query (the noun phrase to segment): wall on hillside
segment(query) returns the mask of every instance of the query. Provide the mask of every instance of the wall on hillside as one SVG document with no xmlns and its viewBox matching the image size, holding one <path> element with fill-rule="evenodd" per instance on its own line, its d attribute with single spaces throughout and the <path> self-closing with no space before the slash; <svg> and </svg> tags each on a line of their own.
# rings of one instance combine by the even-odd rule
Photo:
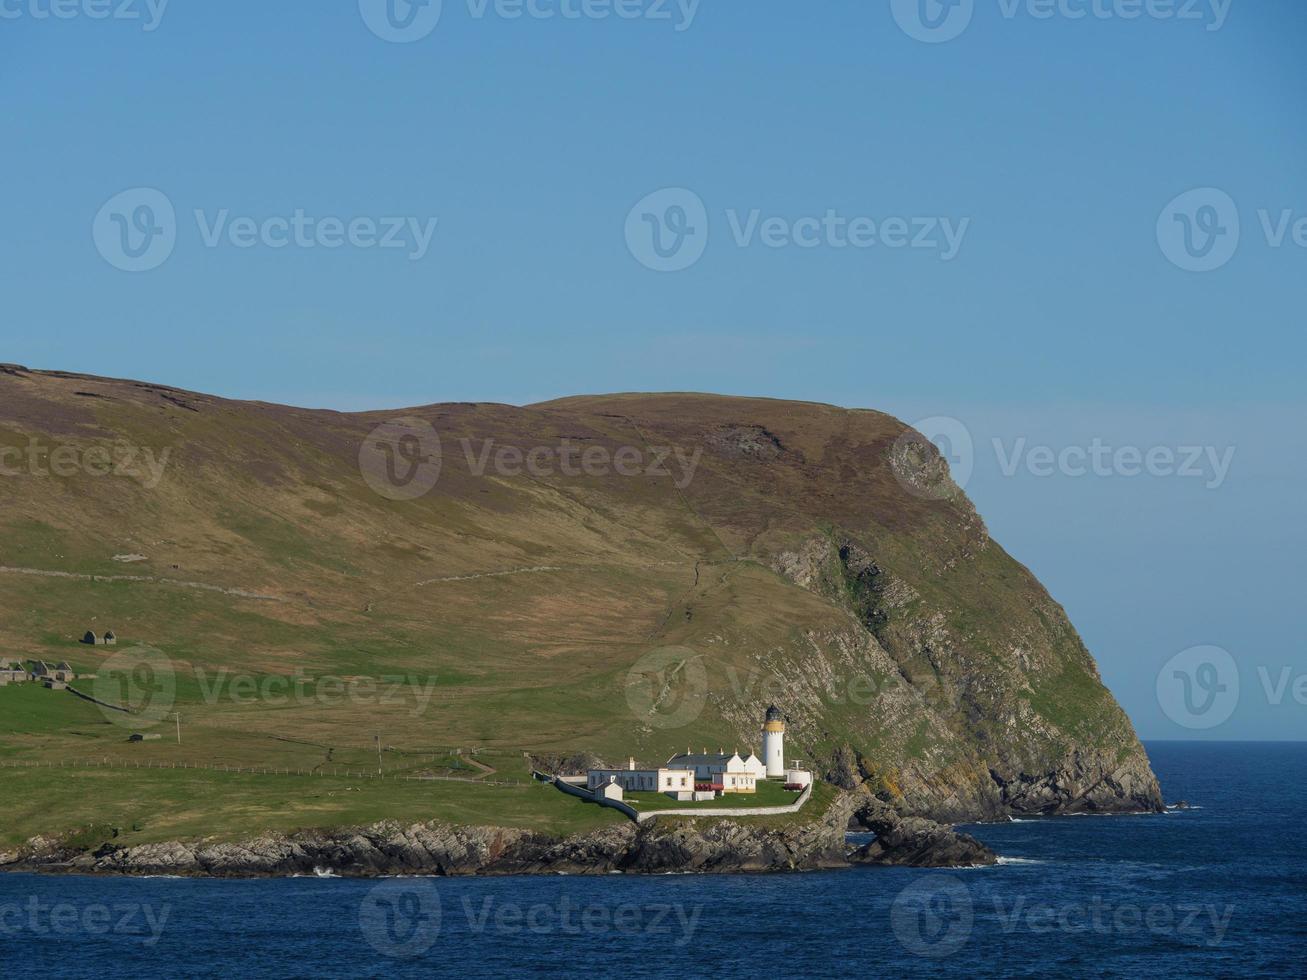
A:
<svg viewBox="0 0 1307 980">
<path fill-rule="evenodd" d="M 701 816 L 712 817 L 763 816 L 795 813 L 804 805 L 811 796 L 812 784 L 808 785 L 794 803 L 784 806 L 731 808 L 681 808 L 642 812 L 638 815 L 637 820 L 642 823 L 659 816 Z"/>
</svg>

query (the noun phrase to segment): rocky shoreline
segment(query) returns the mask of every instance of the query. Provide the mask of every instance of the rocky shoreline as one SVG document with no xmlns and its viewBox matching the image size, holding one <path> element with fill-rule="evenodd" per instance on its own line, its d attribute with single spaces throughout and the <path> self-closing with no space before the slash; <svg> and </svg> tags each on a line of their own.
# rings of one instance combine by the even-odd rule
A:
<svg viewBox="0 0 1307 980">
<path fill-rule="evenodd" d="M 54 839 L 36 838 L 14 852 L 0 853 L 0 870 L 51 873 L 217 877 L 258 877 L 325 874 L 362 878 L 401 874 L 456 875 L 793 872 L 878 864 L 929 867 L 969 867 L 995 864 L 997 856 L 978 840 L 930 820 L 901 816 L 867 793 L 845 793 L 821 817 L 809 823 L 775 827 L 728 819 L 660 818 L 643 825 L 625 824 L 586 834 L 560 837 L 509 828 L 384 822 L 364 827 L 265 835 L 237 842 L 178 841 L 122 847 L 107 843 L 95 849 L 73 849 Z M 874 831 L 876 839 L 861 847 L 850 847 L 845 836 L 850 826 Z"/>
</svg>

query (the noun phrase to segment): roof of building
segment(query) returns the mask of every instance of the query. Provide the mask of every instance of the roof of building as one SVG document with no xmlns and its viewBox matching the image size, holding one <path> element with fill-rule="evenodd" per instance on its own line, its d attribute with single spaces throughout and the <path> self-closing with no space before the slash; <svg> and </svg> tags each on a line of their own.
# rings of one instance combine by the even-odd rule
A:
<svg viewBox="0 0 1307 980">
<path fill-rule="evenodd" d="M 783 721 L 784 719 L 782 714 L 775 704 L 771 704 L 767 710 L 765 716 L 765 721 Z"/>
</svg>

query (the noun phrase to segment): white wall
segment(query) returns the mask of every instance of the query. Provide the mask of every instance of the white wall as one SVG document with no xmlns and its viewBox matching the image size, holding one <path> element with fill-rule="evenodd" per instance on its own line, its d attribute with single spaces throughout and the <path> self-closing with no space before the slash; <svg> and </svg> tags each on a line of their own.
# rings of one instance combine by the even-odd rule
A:
<svg viewBox="0 0 1307 980">
<path fill-rule="evenodd" d="M 768 777 L 780 777 L 784 775 L 784 769 L 783 732 L 764 732 L 763 740 L 764 760 Z"/>
</svg>

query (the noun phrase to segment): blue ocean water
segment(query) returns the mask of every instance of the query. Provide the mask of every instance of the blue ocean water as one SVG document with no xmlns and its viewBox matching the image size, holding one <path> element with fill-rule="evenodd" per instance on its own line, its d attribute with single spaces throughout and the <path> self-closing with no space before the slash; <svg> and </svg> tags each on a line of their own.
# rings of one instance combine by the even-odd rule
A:
<svg viewBox="0 0 1307 980">
<path fill-rule="evenodd" d="M 1005 856 L 1000 867 L 961 871 L 866 868 L 796 875 L 539 877 L 363 881 L 325 878 L 232 881 L 0 875 L 0 975 L 7 977 L 550 976 L 568 974 L 747 977 L 776 972 L 838 977 L 890 972 L 903 976 L 1018 977 L 1075 974 L 1172 977 L 1301 976 L 1307 973 L 1307 849 L 1301 829 L 1307 801 L 1307 743 L 1151 743 L 1148 750 L 1169 801 L 1186 799 L 1196 807 L 1154 816 L 1064 817 L 968 828 Z"/>
</svg>

